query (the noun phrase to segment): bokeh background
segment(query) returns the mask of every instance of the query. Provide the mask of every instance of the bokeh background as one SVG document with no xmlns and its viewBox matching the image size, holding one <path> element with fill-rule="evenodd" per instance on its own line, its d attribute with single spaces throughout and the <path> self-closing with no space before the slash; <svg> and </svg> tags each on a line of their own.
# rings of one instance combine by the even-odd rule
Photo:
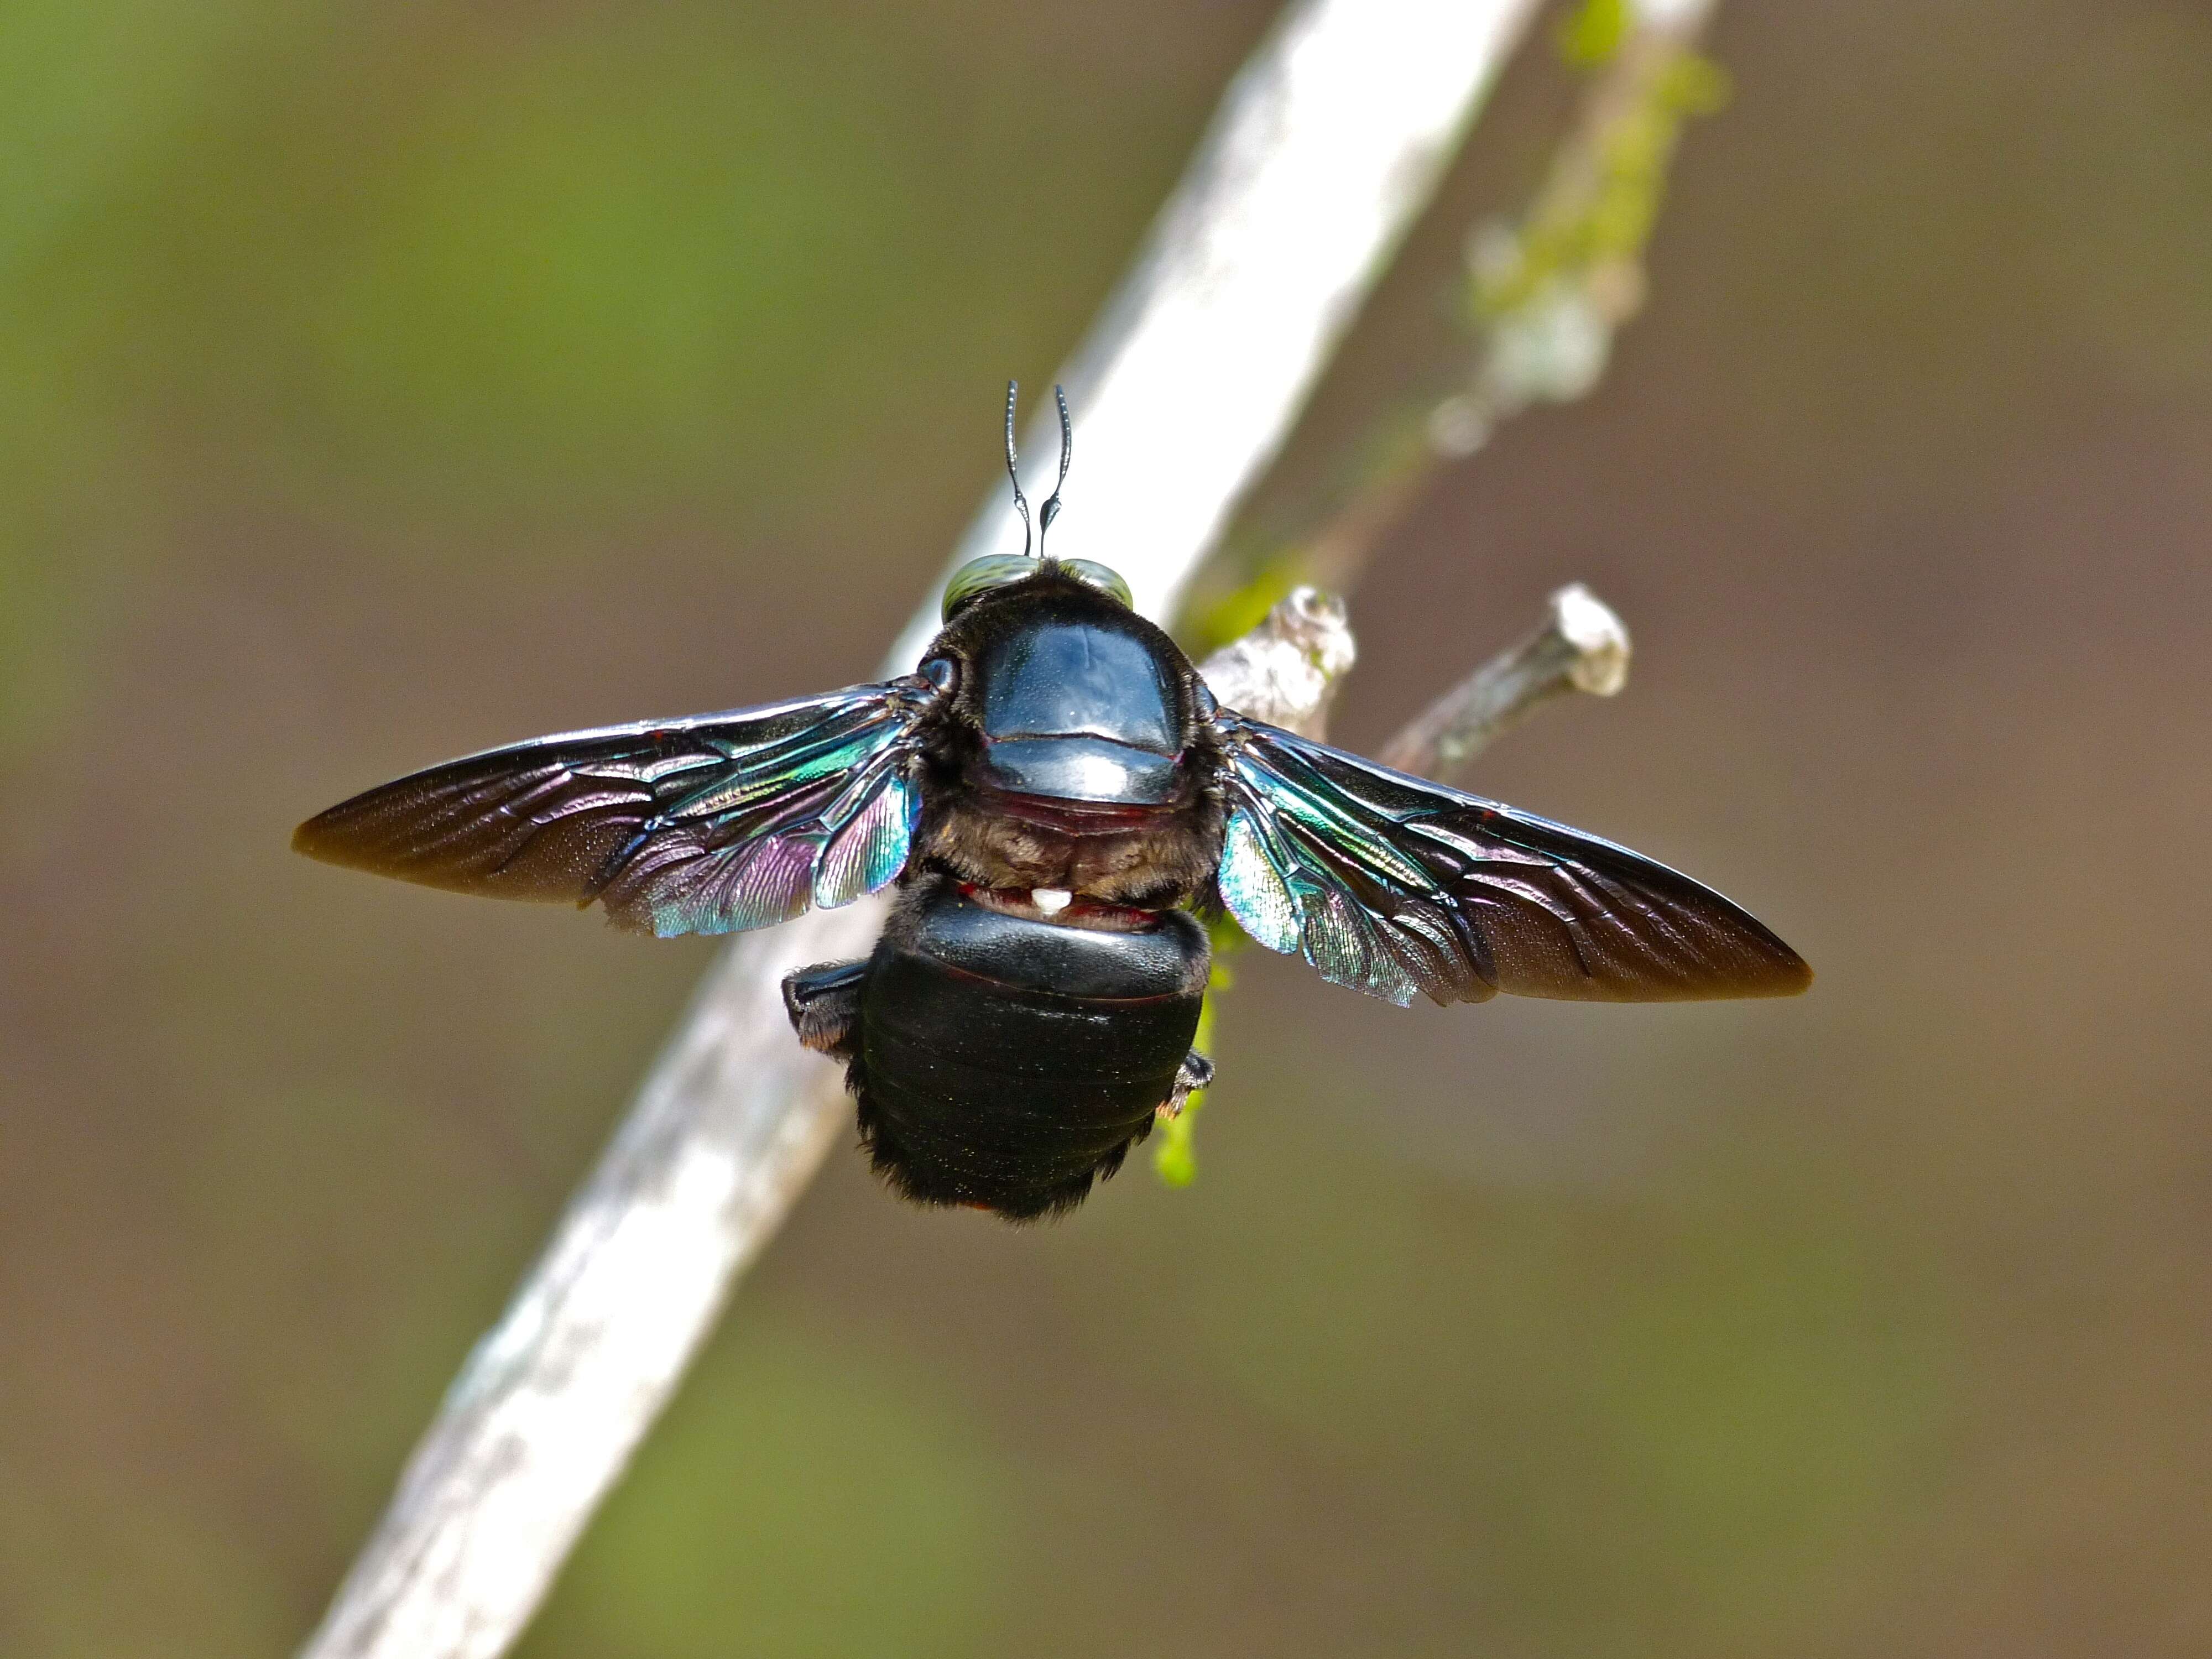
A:
<svg viewBox="0 0 2212 1659">
<path fill-rule="evenodd" d="M 1137 1163 L 1069 1223 L 1029 1232 L 899 1207 L 842 1151 L 772 1249 L 526 1643 L 528 1655 L 2178 1655 L 2212 1650 L 2212 15 L 2196 0 L 1732 1 L 1711 41 L 1736 96 L 1690 133 L 1652 256 L 1653 297 L 1593 399 L 1523 419 L 1428 493 L 1354 596 L 1366 653 L 1334 732 L 1370 745 L 1580 577 L 1625 611 L 1639 646 L 1628 694 L 1545 714 L 1484 759 L 1474 785 L 1675 860 L 1746 899 L 1819 967 L 1814 994 L 1792 1005 L 1393 1011 L 1247 955 L 1187 1191 Z M 560 910 L 494 906 L 341 874 L 287 853 L 292 823 L 351 790 L 452 753 L 553 729 L 759 700 L 863 678 L 989 482 L 1002 381 L 1046 380 L 1106 293 L 1269 3 L 786 5 L 14 0 L 0 27 L 0 1647 L 24 1658 L 280 1655 L 314 1621 L 447 1380 L 530 1258 L 714 948 L 639 942 Z M 1441 291 L 1468 224 L 1528 195 L 1572 91 L 1540 44 L 1516 69 L 1269 489 L 1285 498 L 1438 335 Z"/>
</svg>

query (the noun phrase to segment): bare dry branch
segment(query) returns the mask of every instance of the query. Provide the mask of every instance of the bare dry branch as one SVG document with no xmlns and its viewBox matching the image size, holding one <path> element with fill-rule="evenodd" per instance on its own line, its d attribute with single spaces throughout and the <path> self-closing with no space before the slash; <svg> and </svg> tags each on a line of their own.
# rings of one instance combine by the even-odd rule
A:
<svg viewBox="0 0 2212 1659">
<path fill-rule="evenodd" d="M 1449 781 L 1479 752 L 1518 720 L 1559 696 L 1576 690 L 1607 697 L 1617 694 L 1626 684 L 1632 647 L 1626 629 L 1614 612 L 1582 584 L 1571 584 L 1550 595 L 1544 624 L 1517 646 L 1496 657 L 1440 698 L 1395 736 L 1377 757 L 1389 767 Z"/>
</svg>

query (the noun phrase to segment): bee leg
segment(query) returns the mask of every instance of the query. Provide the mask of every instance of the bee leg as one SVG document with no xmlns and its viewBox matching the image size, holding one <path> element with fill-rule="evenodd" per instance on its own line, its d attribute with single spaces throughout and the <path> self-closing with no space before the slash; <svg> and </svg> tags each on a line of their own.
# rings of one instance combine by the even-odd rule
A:
<svg viewBox="0 0 2212 1659">
<path fill-rule="evenodd" d="M 839 1059 L 854 1060 L 858 1049 L 860 994 L 869 963 L 864 960 L 846 963 L 818 964 L 793 971 L 782 982 L 783 1000 L 794 1030 L 804 1047 Z"/>
<path fill-rule="evenodd" d="M 1209 1086 L 1215 1076 L 1215 1066 L 1206 1056 L 1194 1048 L 1185 1055 L 1169 1097 L 1157 1109 L 1159 1118 L 1170 1119 L 1179 1116 L 1189 1096 Z"/>
</svg>

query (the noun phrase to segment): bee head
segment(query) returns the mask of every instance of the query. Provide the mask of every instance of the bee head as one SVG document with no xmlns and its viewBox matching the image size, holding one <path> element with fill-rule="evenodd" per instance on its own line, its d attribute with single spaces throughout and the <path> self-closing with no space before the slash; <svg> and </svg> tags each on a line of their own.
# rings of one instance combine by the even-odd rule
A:
<svg viewBox="0 0 2212 1659">
<path fill-rule="evenodd" d="M 1132 592 L 1124 579 L 1109 567 L 1085 559 L 1062 560 L 1010 555 L 990 555 L 969 561 L 956 571 L 945 587 L 941 618 L 949 623 L 955 615 L 985 595 L 1042 577 L 1056 575 L 1079 583 L 1127 607 L 1132 607 Z"/>
<path fill-rule="evenodd" d="M 1015 429 L 1018 382 L 1010 380 L 1006 410 L 1006 457 L 1016 507 L 1024 528 L 1024 547 L 1022 555 L 991 555 L 971 560 L 957 569 L 946 586 L 940 617 L 945 622 L 982 595 L 1044 575 L 1055 574 L 1072 580 L 1133 609 L 1132 593 L 1125 579 L 1107 566 L 1086 560 L 1051 560 L 1043 554 L 1044 538 L 1057 517 L 1072 456 L 1072 422 L 1063 388 L 1054 386 L 1061 430 L 1060 461 L 1054 492 L 1040 508 L 1033 551 L 1029 509 L 1018 473 Z"/>
</svg>

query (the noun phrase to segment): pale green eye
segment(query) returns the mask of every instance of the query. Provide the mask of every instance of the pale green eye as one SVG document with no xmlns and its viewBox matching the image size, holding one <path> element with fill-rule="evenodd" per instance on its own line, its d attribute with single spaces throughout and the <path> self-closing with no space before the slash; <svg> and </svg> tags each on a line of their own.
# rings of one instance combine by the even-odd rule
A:
<svg viewBox="0 0 2212 1659">
<path fill-rule="evenodd" d="M 1024 555 L 996 555 L 974 559 L 959 568 L 946 586 L 941 609 L 941 618 L 949 621 L 957 611 L 983 593 L 1034 577 L 1048 567 Z M 1126 581 L 1115 570 L 1092 561 L 1079 560 L 1049 562 L 1057 571 L 1127 606 L 1132 605 L 1132 593 Z"/>
<path fill-rule="evenodd" d="M 955 572 L 945 588 L 941 610 L 941 619 L 949 621 L 957 611 L 984 592 L 1034 577 L 1041 568 L 1036 561 L 1024 555 L 987 556 L 969 561 Z"/>
<path fill-rule="evenodd" d="M 1060 562 L 1060 569 L 1066 574 L 1115 599 L 1126 607 L 1133 608 L 1132 592 L 1127 582 L 1117 572 L 1104 565 L 1086 560 L 1077 559 Z"/>
</svg>

